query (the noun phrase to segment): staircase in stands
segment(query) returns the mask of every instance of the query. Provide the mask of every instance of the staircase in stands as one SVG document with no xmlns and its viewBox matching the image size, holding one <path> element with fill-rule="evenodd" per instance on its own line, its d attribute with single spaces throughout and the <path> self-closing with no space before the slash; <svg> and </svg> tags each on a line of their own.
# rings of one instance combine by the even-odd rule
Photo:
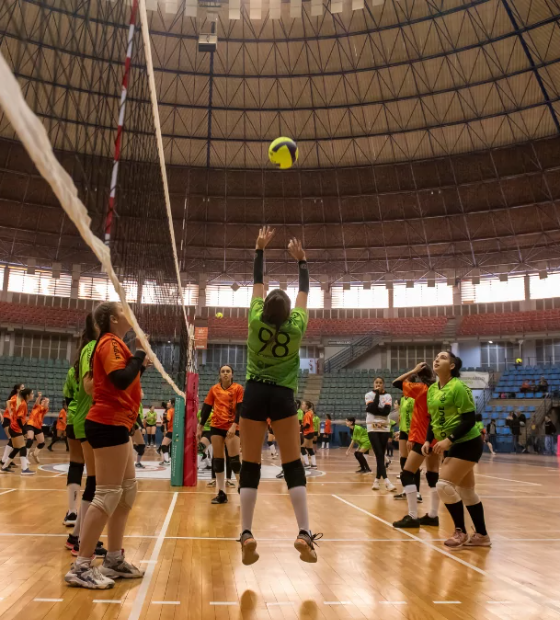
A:
<svg viewBox="0 0 560 620">
<path fill-rule="evenodd" d="M 316 407 L 318 403 L 323 381 L 323 376 L 321 375 L 310 374 L 307 379 L 307 382 L 305 386 L 303 398 L 306 400 L 311 401 Z"/>
<path fill-rule="evenodd" d="M 326 360 L 324 368 L 325 372 L 330 373 L 343 368 L 369 351 L 383 341 L 382 336 L 375 334 L 369 334 L 369 335 L 357 337 L 348 346 Z"/>
</svg>

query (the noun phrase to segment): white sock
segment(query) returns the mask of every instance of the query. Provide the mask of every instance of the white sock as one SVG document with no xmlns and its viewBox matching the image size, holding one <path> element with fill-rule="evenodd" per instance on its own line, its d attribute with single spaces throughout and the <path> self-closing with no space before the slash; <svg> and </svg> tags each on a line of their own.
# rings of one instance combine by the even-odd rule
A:
<svg viewBox="0 0 560 620">
<path fill-rule="evenodd" d="M 3 468 L 7 468 L 13 461 L 14 460 L 8 457 L 3 461 Z"/>
<path fill-rule="evenodd" d="M 6 463 L 7 460 L 12 449 L 13 448 L 8 445 L 6 445 L 4 451 L 4 453 L 2 459 L 2 463 Z"/>
<path fill-rule="evenodd" d="M 77 517 L 72 534 L 73 536 L 77 536 L 79 539 L 80 531 L 82 513 L 82 510 L 78 511 Z"/>
<path fill-rule="evenodd" d="M 117 550 L 119 551 L 108 551 L 107 554 L 107 560 L 112 561 L 119 560 L 122 556 L 122 550 Z"/>
<path fill-rule="evenodd" d="M 200 468 L 202 463 L 203 457 L 202 455 L 198 454 L 197 457 L 197 468 Z"/>
<path fill-rule="evenodd" d="M 76 483 L 71 483 L 67 485 L 68 501 L 68 512 L 74 513 L 78 513 L 78 498 L 80 490 L 80 485 Z"/>
<path fill-rule="evenodd" d="M 299 528 L 300 530 L 304 530 L 310 533 L 309 522 L 307 499 L 306 486 L 299 486 L 289 489 L 289 494 Z"/>
<path fill-rule="evenodd" d="M 408 505 L 409 514 L 412 518 L 417 519 L 418 517 L 417 487 L 414 484 L 404 486 L 404 492 L 405 492 Z"/>
<path fill-rule="evenodd" d="M 91 503 L 87 501 L 82 500 L 81 502 L 80 509 L 80 531 L 79 538 L 81 538 L 81 531 L 84 526 L 85 521 L 87 512 Z"/>
<path fill-rule="evenodd" d="M 317 466 L 316 465 L 316 455 L 314 454 L 310 457 L 311 461 L 311 465 Z"/>
<path fill-rule="evenodd" d="M 322 449 L 325 449 L 326 444 L 324 443 L 326 442 L 322 442 Z"/>
<path fill-rule="evenodd" d="M 163 455 L 163 461 L 166 463 L 168 463 L 170 459 L 169 457 L 169 453 L 168 452 L 164 452 Z"/>
<path fill-rule="evenodd" d="M 27 457 L 25 456 L 20 456 L 21 470 L 23 471 L 28 469 L 29 467 L 29 461 Z"/>
<path fill-rule="evenodd" d="M 76 567 L 86 566 L 90 566 L 92 561 L 92 559 L 90 558 L 78 556 L 75 563 Z"/>
<path fill-rule="evenodd" d="M 245 487 L 240 490 L 241 520 L 241 528 L 242 532 L 246 530 L 252 531 L 253 518 L 257 499 L 257 489 Z"/>
<path fill-rule="evenodd" d="M 222 491 L 225 492 L 225 472 L 216 472 L 216 484 L 218 491 Z"/>
<path fill-rule="evenodd" d="M 430 487 L 430 491 L 431 505 L 428 515 L 433 518 L 438 516 L 438 513 L 440 500 L 437 488 L 433 487 Z"/>
<path fill-rule="evenodd" d="M 306 453 L 302 456 L 304 464 L 305 465 L 309 465 L 309 458 L 307 453 Z"/>
</svg>

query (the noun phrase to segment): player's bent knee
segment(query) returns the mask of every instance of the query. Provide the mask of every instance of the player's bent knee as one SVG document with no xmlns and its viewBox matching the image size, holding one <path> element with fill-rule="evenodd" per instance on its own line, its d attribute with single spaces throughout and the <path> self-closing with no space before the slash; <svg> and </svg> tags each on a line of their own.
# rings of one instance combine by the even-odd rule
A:
<svg viewBox="0 0 560 620">
<path fill-rule="evenodd" d="M 401 473 L 401 483 L 403 487 L 410 486 L 410 485 L 414 486 L 415 484 L 415 474 L 405 469 Z"/>
<path fill-rule="evenodd" d="M 91 505 L 96 507 L 103 512 L 109 517 L 113 514 L 120 502 L 123 492 L 123 487 L 119 485 L 97 485 L 95 496 L 91 504 Z"/>
<path fill-rule="evenodd" d="M 83 501 L 89 502 L 93 502 L 96 492 L 96 476 L 87 476 L 86 481 L 84 492 L 82 497 Z"/>
<path fill-rule="evenodd" d="M 446 504 L 452 504 L 457 503 L 461 501 L 461 497 L 457 491 L 455 484 L 446 480 L 440 479 L 436 485 L 440 499 Z"/>
<path fill-rule="evenodd" d="M 38 450 L 42 450 L 45 446 L 45 442 L 42 442 L 38 444 L 37 447 Z"/>
<path fill-rule="evenodd" d="M 125 479 L 122 484 L 122 493 L 119 504 L 127 508 L 131 509 L 134 503 L 137 493 L 138 489 L 138 483 L 136 479 Z"/>
<path fill-rule="evenodd" d="M 213 468 L 215 473 L 220 473 L 224 472 L 225 468 L 225 459 L 223 458 L 213 458 L 212 460 L 213 464 Z"/>
<path fill-rule="evenodd" d="M 139 456 L 143 456 L 145 452 L 145 448 L 146 448 L 145 444 L 141 444 L 136 446 L 136 450 Z"/>
<path fill-rule="evenodd" d="M 261 463 L 255 463 L 244 460 L 241 465 L 239 483 L 240 488 L 250 488 L 257 489 L 259 485 L 261 473 Z M 232 464 L 232 470 L 233 468 L 233 462 Z"/>
<path fill-rule="evenodd" d="M 282 466 L 284 473 L 284 477 L 288 487 L 288 489 L 294 488 L 300 486 L 306 486 L 306 481 L 305 470 L 300 459 L 287 463 L 283 463 Z"/>
<path fill-rule="evenodd" d="M 33 439 L 29 439 L 29 437 L 26 441 L 26 448 L 29 449 L 32 447 L 33 443 Z"/>
<path fill-rule="evenodd" d="M 476 492 L 474 488 L 457 487 L 457 490 L 465 506 L 472 506 L 480 503 L 480 499 Z"/>
<path fill-rule="evenodd" d="M 239 454 L 234 456 L 230 457 L 230 462 L 231 470 L 232 470 L 234 474 L 238 475 L 240 472 L 242 467 Z"/>
<path fill-rule="evenodd" d="M 439 478 L 439 472 L 427 471 L 426 474 L 426 479 L 430 488 L 435 488 L 438 482 Z"/>
</svg>

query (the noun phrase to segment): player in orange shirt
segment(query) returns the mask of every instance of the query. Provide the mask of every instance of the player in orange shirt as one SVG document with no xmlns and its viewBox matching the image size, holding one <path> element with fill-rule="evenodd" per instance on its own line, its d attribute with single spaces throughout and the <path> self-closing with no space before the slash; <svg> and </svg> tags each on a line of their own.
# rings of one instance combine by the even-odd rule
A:
<svg viewBox="0 0 560 620">
<path fill-rule="evenodd" d="M 200 443 L 205 423 L 213 409 L 211 425 L 211 440 L 213 451 L 213 469 L 216 475 L 216 482 L 218 493 L 212 500 L 213 505 L 227 503 L 225 476 L 225 449 L 226 447 L 230 458 L 231 469 L 238 480 L 241 468 L 239 432 L 238 428 L 240 408 L 243 400 L 243 387 L 233 381 L 233 369 L 228 364 L 220 367 L 219 382 L 210 389 L 201 410 L 201 417 L 198 427 L 197 438 Z"/>
<path fill-rule="evenodd" d="M 408 504 L 409 512 L 405 517 L 393 523 L 395 528 L 415 528 L 421 525 L 439 526 L 438 510 L 439 506 L 439 498 L 436 486 L 438 480 L 441 457 L 431 452 L 427 457 L 423 454 L 422 450 L 430 423 L 430 415 L 428 411 L 427 399 L 428 387 L 436 381 L 431 368 L 423 361 L 413 369 L 395 380 L 393 386 L 403 391 L 404 396 L 414 398 L 414 406 L 408 434 L 408 455 L 401 474 L 401 481 Z M 419 519 L 417 504 L 418 483 L 417 473 L 426 459 L 426 477 L 430 490 L 431 505 L 429 513 Z M 412 383 L 408 380 L 415 375 L 419 378 L 419 382 Z"/>
<path fill-rule="evenodd" d="M 3 463 L 8 457 L 13 448 L 12 442 L 9 433 L 8 429 L 10 425 L 11 421 L 11 407 L 10 400 L 26 387 L 24 384 L 16 384 L 11 391 L 6 402 L 6 408 L 2 417 L 2 426 L 8 438 L 8 442 L 4 449 L 4 453 L 2 459 Z M 14 463 L 10 464 L 10 468 L 15 467 Z"/>
<path fill-rule="evenodd" d="M 140 341 L 136 339 L 136 354 L 132 354 L 122 339 L 131 328 L 120 303 L 106 302 L 99 305 L 94 312 L 94 319 L 100 332 L 90 360 L 90 374 L 84 384 L 85 392 L 93 391 L 93 402 L 85 421 L 86 438 L 93 451 L 96 473 L 96 486 L 95 495 L 84 518 L 80 532 L 79 553 L 75 563 L 65 577 L 65 581 L 71 585 L 94 589 L 105 589 L 113 587 L 115 578 L 138 578 L 143 576 L 143 572 L 125 560 L 123 549 L 123 537 L 128 517 L 137 493 L 137 485 L 130 433 L 137 419 L 141 400 L 140 377 L 148 362 Z M 91 565 L 99 537 L 108 523 L 108 537 L 107 554 L 100 569 Z"/>
<path fill-rule="evenodd" d="M 27 456 L 27 451 L 23 434 L 28 416 L 28 403 L 33 397 L 33 390 L 30 388 L 24 388 L 16 395 L 10 399 L 9 407 L 11 411 L 9 431 L 13 447 L 7 458 L 3 461 L 3 465 L 0 471 L 3 473 L 10 473 L 10 465 L 15 457 L 19 453 L 21 465 L 21 475 L 34 475 L 36 472 L 29 469 L 29 462 Z"/>
<path fill-rule="evenodd" d="M 332 422 L 331 415 L 327 413 L 326 420 L 324 426 L 322 449 L 330 449 L 330 445 L 332 434 Z"/>
<path fill-rule="evenodd" d="M 170 464 L 170 449 L 169 447 L 172 442 L 173 432 L 173 422 L 175 410 L 175 399 L 170 399 L 167 403 L 167 408 L 165 418 L 167 422 L 167 428 L 161 444 L 161 451 L 164 459 L 159 464 L 165 466 Z"/>
<path fill-rule="evenodd" d="M 308 401 L 302 401 L 302 409 L 304 413 L 302 428 L 303 426 L 303 448 L 306 452 L 302 454 L 305 468 L 317 469 L 316 458 L 315 452 L 313 448 L 313 442 L 315 435 L 313 417 L 314 419 L 314 406 L 312 402 Z"/>
<path fill-rule="evenodd" d="M 26 447 L 29 452 L 30 456 L 32 456 L 36 463 L 40 463 L 39 456 L 40 451 L 45 447 L 45 441 L 44 434 L 42 430 L 43 422 L 45 416 L 49 409 L 49 399 L 43 396 L 39 392 L 37 401 L 32 410 L 26 428 Z M 34 439 L 38 442 L 35 451 L 31 451 Z"/>
</svg>

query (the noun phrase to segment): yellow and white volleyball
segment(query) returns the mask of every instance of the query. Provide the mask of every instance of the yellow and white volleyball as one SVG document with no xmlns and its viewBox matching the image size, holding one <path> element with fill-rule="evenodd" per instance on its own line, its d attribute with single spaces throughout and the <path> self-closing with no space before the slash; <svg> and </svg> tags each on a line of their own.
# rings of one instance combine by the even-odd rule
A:
<svg viewBox="0 0 560 620">
<path fill-rule="evenodd" d="M 270 162 L 280 169 L 289 169 L 298 159 L 298 148 L 296 142 L 290 138 L 286 137 L 279 137 L 270 144 L 268 152 Z"/>
<path fill-rule="evenodd" d="M 223 314 L 222 312 L 217 312 L 215 316 L 218 319 L 222 319 L 224 315 Z"/>
</svg>

